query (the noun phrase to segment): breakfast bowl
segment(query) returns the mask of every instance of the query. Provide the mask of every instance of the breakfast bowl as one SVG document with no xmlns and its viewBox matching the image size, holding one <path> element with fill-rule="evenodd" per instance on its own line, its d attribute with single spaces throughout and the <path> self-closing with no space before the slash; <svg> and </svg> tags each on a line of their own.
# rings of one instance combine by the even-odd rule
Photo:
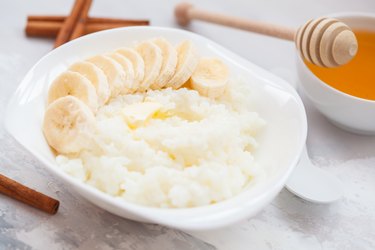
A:
<svg viewBox="0 0 375 250">
<path fill-rule="evenodd" d="M 341 91 L 331 86 L 317 77 L 307 66 L 300 56 L 297 56 L 296 62 L 296 66 L 299 78 L 300 87 L 304 93 L 321 113 L 326 117 L 334 124 L 339 127 L 350 132 L 367 135 L 375 135 L 375 101 L 373 100 L 361 98 Z M 330 14 L 331 17 L 338 19 L 348 25 L 354 32 L 359 31 L 366 31 L 375 32 L 375 15 L 368 13 L 338 13 L 336 14 Z M 361 53 L 361 44 L 359 43 L 358 53 Z"/>
<path fill-rule="evenodd" d="M 64 184 L 71 187 L 84 198 L 106 210 L 121 217 L 137 221 L 161 224 L 169 227 L 187 230 L 203 230 L 220 228 L 244 220 L 253 216 L 268 204 L 280 192 L 297 163 L 305 143 L 307 131 L 307 122 L 303 104 L 297 93 L 288 83 L 215 43 L 203 37 L 193 33 L 177 29 L 154 27 L 132 27 L 104 31 L 85 36 L 70 42 L 50 52 L 36 63 L 25 76 L 9 103 L 6 111 L 5 124 L 6 130 Z M 53 80 L 71 64 L 79 60 L 120 47 L 133 45 L 133 42 L 155 37 L 164 37 L 172 43 L 176 43 L 187 39 L 193 42 L 200 53 L 205 56 L 214 56 L 220 58 L 229 68 L 232 75 L 240 77 L 249 85 L 255 94 L 252 109 L 256 110 L 266 123 L 265 127 L 257 138 L 259 145 L 258 149 L 254 152 L 254 158 L 264 171 L 265 175 L 259 182 L 246 188 L 234 197 L 212 204 L 202 206 L 182 208 L 162 208 L 139 205 L 105 193 L 75 178 L 60 169 L 56 162 L 56 156 L 43 135 L 42 126 L 44 113 L 46 109 L 48 90 Z"/>
</svg>

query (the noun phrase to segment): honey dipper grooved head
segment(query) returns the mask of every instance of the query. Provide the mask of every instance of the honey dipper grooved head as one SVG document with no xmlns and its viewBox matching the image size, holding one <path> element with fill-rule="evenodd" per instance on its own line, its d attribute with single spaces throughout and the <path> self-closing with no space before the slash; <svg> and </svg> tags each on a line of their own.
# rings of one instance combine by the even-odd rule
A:
<svg viewBox="0 0 375 250">
<path fill-rule="evenodd" d="M 188 25 L 190 21 L 188 14 L 189 8 L 190 10 L 193 6 L 192 4 L 184 2 L 180 2 L 182 3 L 177 4 L 175 8 L 175 16 L 179 25 L 184 26 Z"/>
<path fill-rule="evenodd" d="M 303 58 L 312 63 L 324 67 L 337 67 L 347 63 L 357 54 L 358 44 L 355 35 L 349 27 L 343 23 L 333 18 L 324 18 L 324 17 L 309 21 L 298 30 L 295 37 L 295 42 L 298 50 Z"/>
</svg>

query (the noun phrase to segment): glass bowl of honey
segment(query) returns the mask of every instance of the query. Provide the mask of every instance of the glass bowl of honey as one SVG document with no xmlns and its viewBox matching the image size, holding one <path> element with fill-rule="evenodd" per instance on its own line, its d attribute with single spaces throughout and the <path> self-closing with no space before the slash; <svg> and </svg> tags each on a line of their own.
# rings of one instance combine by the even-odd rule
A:
<svg viewBox="0 0 375 250">
<path fill-rule="evenodd" d="M 354 59 L 347 64 L 336 68 L 323 68 L 302 60 L 298 55 L 297 59 L 297 69 L 300 87 L 306 96 L 311 100 L 318 110 L 337 126 L 351 132 L 368 135 L 375 135 L 375 14 L 367 13 L 341 13 L 329 15 L 338 19 L 351 27 L 357 38 L 358 44 L 358 51 Z"/>
</svg>

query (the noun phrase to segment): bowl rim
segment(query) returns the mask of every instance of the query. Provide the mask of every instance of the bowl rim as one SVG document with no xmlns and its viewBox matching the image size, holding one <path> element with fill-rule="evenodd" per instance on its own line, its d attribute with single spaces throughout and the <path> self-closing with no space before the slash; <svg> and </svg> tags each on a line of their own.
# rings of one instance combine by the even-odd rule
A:
<svg viewBox="0 0 375 250">
<path fill-rule="evenodd" d="M 336 95 L 358 103 L 366 103 L 371 105 L 375 104 L 375 100 L 372 100 L 363 98 L 348 94 L 348 93 L 339 90 L 326 83 L 309 70 L 307 66 L 302 59 L 299 53 L 295 53 L 297 54 L 298 67 L 302 69 L 304 74 L 306 74 L 311 78 L 312 78 L 319 83 L 321 87 L 328 89 Z M 338 19 L 343 18 L 353 18 L 357 19 L 364 18 L 368 18 L 373 19 L 375 24 L 375 14 L 370 12 L 335 12 L 337 13 L 332 13 L 325 16 L 336 18 Z"/>
<path fill-rule="evenodd" d="M 5 128 L 11 136 L 40 161 L 46 168 L 60 179 L 66 184 L 72 185 L 81 196 L 86 199 L 82 192 L 100 200 L 118 209 L 125 210 L 138 216 L 142 216 L 151 221 L 157 223 L 175 228 L 190 230 L 198 230 L 219 228 L 245 219 L 249 217 L 249 213 L 246 213 L 246 207 L 251 207 L 263 200 L 272 199 L 281 190 L 297 163 L 301 154 L 306 141 L 307 133 L 307 121 L 305 109 L 302 100 L 295 90 L 289 83 L 266 70 L 256 65 L 209 39 L 205 37 L 189 31 L 173 28 L 140 26 L 138 27 L 131 27 L 119 28 L 98 32 L 81 37 L 65 44 L 51 51 L 45 55 L 35 63 L 21 81 L 18 87 L 12 97 L 9 101 L 6 110 L 5 118 L 8 117 L 9 107 L 12 104 L 18 90 L 29 74 L 44 60 L 55 53 L 73 44 L 78 43 L 87 39 L 93 39 L 106 33 L 126 32 L 128 30 L 156 30 L 183 33 L 214 45 L 218 48 L 236 59 L 238 63 L 243 65 L 250 64 L 258 71 L 253 74 L 266 74 L 270 82 L 277 82 L 277 85 L 289 94 L 295 99 L 298 110 L 298 115 L 301 125 L 301 133 L 299 136 L 299 140 L 296 144 L 297 152 L 290 161 L 290 165 L 272 184 L 267 186 L 263 189 L 263 193 L 254 195 L 251 200 L 244 203 L 239 203 L 247 193 L 246 191 L 241 192 L 233 197 L 215 204 L 189 208 L 167 208 L 149 207 L 133 203 L 122 199 L 118 197 L 114 197 L 95 188 L 71 176 L 47 161 L 44 156 L 33 150 L 27 147 L 11 133 L 10 124 L 5 121 Z M 194 224 L 186 224 L 187 212 L 193 212 L 201 218 L 204 214 L 207 218 L 210 213 L 216 213 L 211 216 L 219 216 L 220 220 L 216 224 L 208 225 L 203 225 L 199 223 Z M 158 214 L 158 219 L 154 216 L 147 216 L 150 214 Z M 231 218 L 226 211 L 226 210 L 230 210 Z M 183 217 L 182 224 L 179 220 Z M 239 207 L 233 207 L 236 203 Z M 168 217 L 168 220 L 163 220 Z"/>
</svg>

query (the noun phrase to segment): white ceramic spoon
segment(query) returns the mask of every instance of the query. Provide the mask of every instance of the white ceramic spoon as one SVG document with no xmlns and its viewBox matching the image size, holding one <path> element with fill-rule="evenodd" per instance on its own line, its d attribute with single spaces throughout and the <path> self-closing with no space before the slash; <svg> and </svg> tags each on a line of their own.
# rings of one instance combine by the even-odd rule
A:
<svg viewBox="0 0 375 250">
<path fill-rule="evenodd" d="M 311 162 L 305 147 L 302 153 L 298 164 L 286 183 L 286 188 L 292 193 L 301 198 L 314 203 L 330 203 L 339 200 L 343 195 L 343 186 L 338 178 L 319 168 L 313 165 Z M 297 89 L 297 81 L 294 74 L 290 70 L 283 68 L 275 68 L 270 71 L 286 80 L 291 86 Z"/>
<path fill-rule="evenodd" d="M 313 165 L 311 162 L 305 147 L 301 155 L 300 160 L 294 171 L 292 173 L 287 182 L 286 187 L 290 192 L 305 200 L 316 203 L 330 203 L 336 201 L 342 197 L 343 193 L 343 188 L 342 184 L 338 178 L 319 168 Z"/>
</svg>

